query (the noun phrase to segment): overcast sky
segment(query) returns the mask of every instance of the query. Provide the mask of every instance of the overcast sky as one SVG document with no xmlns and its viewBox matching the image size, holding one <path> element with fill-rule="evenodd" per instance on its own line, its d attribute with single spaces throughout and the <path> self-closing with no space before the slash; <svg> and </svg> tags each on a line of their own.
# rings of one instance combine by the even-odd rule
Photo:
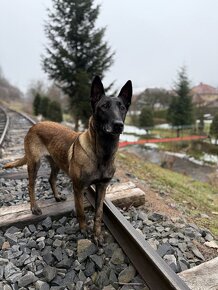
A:
<svg viewBox="0 0 218 290">
<path fill-rule="evenodd" d="M 186 65 L 189 77 L 193 86 L 203 81 L 218 88 L 218 0 L 212 0 L 96 0 L 96 3 L 102 3 L 101 11 L 97 25 L 107 27 L 105 38 L 116 53 L 115 62 L 106 76 L 105 83 L 116 80 L 116 86 L 120 86 L 130 78 L 133 82 L 135 91 L 148 87 L 160 87 L 171 88 L 179 67 Z M 46 8 L 51 6 L 51 0 L 0 0 L 0 66 L 5 76 L 12 83 L 24 91 L 32 80 L 46 80 L 46 76 L 41 69 L 40 56 L 44 51 L 46 40 L 43 29 L 44 22 L 47 18 Z"/>
</svg>

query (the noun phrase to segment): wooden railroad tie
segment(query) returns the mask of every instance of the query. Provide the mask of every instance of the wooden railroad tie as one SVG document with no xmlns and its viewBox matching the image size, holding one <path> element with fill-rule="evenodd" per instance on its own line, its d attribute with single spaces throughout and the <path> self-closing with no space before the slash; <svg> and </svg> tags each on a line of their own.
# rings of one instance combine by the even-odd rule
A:
<svg viewBox="0 0 218 290">
<path fill-rule="evenodd" d="M 30 203 L 20 204 L 12 206 L 5 206 L 1 207 L 0 212 L 0 227 L 6 227 L 17 224 L 26 224 L 35 223 L 43 219 L 48 216 L 60 216 L 67 215 L 75 211 L 73 194 L 71 195 L 67 195 L 67 200 L 60 202 L 56 202 L 54 198 L 46 200 L 38 200 L 38 204 L 42 210 L 42 215 L 38 216 L 32 214 L 30 210 Z M 125 183 L 116 183 L 108 187 L 107 193 L 107 197 L 117 206 L 121 208 L 128 207 L 132 205 L 137 206 L 143 205 L 145 201 L 145 193 L 141 189 L 137 188 L 135 184 L 131 182 L 127 182 Z M 85 207 L 89 209 L 90 205 L 87 200 L 84 201 Z"/>
</svg>

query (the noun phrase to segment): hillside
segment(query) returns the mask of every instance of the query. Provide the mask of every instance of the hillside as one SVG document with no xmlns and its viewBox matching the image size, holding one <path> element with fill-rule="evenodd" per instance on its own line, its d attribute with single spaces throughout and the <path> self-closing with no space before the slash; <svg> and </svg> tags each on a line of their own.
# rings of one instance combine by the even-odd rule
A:
<svg viewBox="0 0 218 290">
<path fill-rule="evenodd" d="M 218 236 L 218 195 L 217 188 L 205 182 L 198 182 L 184 175 L 176 173 L 145 161 L 132 153 L 128 153 L 128 149 L 124 149 L 119 151 L 117 159 L 117 167 L 116 178 L 121 181 L 130 179 L 146 192 L 146 206 L 149 208 L 162 213 L 168 216 L 181 216 L 187 219 L 188 221 L 196 223 L 199 226 L 207 227 L 214 235 Z"/>
<path fill-rule="evenodd" d="M 19 101 L 22 99 L 23 95 L 21 91 L 16 87 L 14 86 L 0 73 L 0 101 L 6 102 Z"/>
</svg>

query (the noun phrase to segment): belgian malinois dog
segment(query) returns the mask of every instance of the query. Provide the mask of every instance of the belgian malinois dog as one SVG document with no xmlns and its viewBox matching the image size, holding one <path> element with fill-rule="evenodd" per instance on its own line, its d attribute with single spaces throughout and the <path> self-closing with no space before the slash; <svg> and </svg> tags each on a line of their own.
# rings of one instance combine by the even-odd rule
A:
<svg viewBox="0 0 218 290">
<path fill-rule="evenodd" d="M 43 155 L 47 157 L 51 167 L 51 172 L 49 180 L 56 201 L 60 201 L 64 198 L 58 192 L 56 188 L 56 181 L 57 175 L 60 169 L 69 175 L 73 183 L 76 212 L 80 228 L 83 232 L 86 228 L 83 202 L 84 192 L 90 185 L 96 185 L 96 208 L 94 222 L 94 237 L 98 239 L 101 231 L 101 223 L 103 211 L 103 203 L 105 196 L 107 186 L 114 174 L 115 170 L 114 160 L 116 152 L 118 148 L 119 136 L 123 131 L 126 114 L 131 103 L 132 93 L 132 84 L 129 80 L 122 88 L 118 97 L 110 97 L 105 95 L 104 88 L 100 78 L 97 75 L 92 82 L 90 99 L 93 113 L 89 121 L 89 126 L 87 130 L 81 133 L 73 131 L 57 123 L 48 121 L 39 122 L 30 128 L 24 140 L 25 156 L 20 159 L 5 165 L 4 168 L 9 168 L 21 166 L 27 164 L 29 180 L 29 191 L 31 210 L 33 214 L 38 215 L 42 213 L 36 202 L 34 189 L 35 185 L 35 181 L 40 164 L 40 160 Z"/>
</svg>

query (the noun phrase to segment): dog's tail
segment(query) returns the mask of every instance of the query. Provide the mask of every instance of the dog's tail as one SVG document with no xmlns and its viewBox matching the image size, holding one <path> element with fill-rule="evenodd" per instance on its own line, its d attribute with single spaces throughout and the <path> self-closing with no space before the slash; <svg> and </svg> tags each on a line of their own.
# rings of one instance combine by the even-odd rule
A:
<svg viewBox="0 0 218 290">
<path fill-rule="evenodd" d="M 5 169 L 10 169 L 8 168 L 18 167 L 26 164 L 27 162 L 26 156 L 23 157 L 23 158 L 15 160 L 15 161 L 7 163 L 2 167 Z"/>
</svg>

